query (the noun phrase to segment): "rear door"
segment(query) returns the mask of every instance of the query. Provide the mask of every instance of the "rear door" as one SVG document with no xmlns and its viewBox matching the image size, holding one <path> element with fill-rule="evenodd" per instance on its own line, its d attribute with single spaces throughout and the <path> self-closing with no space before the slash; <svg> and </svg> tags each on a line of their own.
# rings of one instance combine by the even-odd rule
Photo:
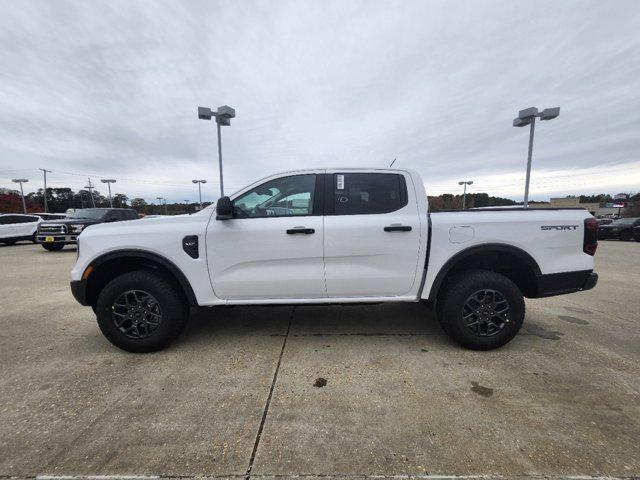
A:
<svg viewBox="0 0 640 480">
<path fill-rule="evenodd" d="M 408 294 L 416 281 L 420 241 L 420 221 L 415 194 L 409 175 L 405 173 L 329 171 L 325 183 L 325 240 L 324 245 L 326 288 L 328 297 L 388 297 Z"/>
<path fill-rule="evenodd" d="M 16 215 L 14 221 L 14 236 L 24 237 L 32 235 L 35 231 L 37 227 L 38 222 L 41 220 L 40 217 L 28 215 Z"/>
<path fill-rule="evenodd" d="M 249 188 L 233 199 L 235 218 L 217 221 L 214 213 L 210 220 L 206 235 L 207 260 L 213 288 L 217 298 L 229 300 L 257 300 L 319 298 L 325 297 L 323 256 L 322 185 L 323 175 L 315 173 L 277 176 Z"/>
</svg>

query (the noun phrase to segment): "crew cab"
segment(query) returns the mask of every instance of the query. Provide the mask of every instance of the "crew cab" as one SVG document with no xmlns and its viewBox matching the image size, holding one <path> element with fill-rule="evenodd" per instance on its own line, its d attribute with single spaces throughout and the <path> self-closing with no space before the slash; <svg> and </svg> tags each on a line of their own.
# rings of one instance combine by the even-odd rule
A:
<svg viewBox="0 0 640 480">
<path fill-rule="evenodd" d="M 52 251 L 58 251 L 63 249 L 65 245 L 76 243 L 78 235 L 87 227 L 92 225 L 138 219 L 139 217 L 136 211 L 132 209 L 112 208 L 89 208 L 85 209 L 79 209 L 69 213 L 62 219 L 42 222 L 38 226 L 37 233 L 35 237 L 37 242 L 41 244 L 45 250 Z"/>
<path fill-rule="evenodd" d="M 178 336 L 188 319 L 189 306 L 212 307 L 228 305 L 423 302 L 435 307 L 441 326 L 456 341 L 467 348 L 485 350 L 503 346 L 515 336 L 525 319 L 524 297 L 543 297 L 587 290 L 595 286 L 594 257 L 597 246 L 597 221 L 584 209 L 502 209 L 430 213 L 424 185 L 418 173 L 399 169 L 320 169 L 280 173 L 258 181 L 196 214 L 111 225 L 106 223 L 89 228 L 78 237 L 79 254 L 71 275 L 71 289 L 77 301 L 94 309 L 100 329 L 111 343 L 130 352 L 147 352 L 162 349 Z"/>
</svg>

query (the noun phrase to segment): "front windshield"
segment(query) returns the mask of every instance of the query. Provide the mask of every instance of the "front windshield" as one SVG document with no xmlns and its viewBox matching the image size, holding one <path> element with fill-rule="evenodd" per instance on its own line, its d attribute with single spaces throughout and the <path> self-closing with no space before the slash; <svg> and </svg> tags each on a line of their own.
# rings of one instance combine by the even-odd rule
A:
<svg viewBox="0 0 640 480">
<path fill-rule="evenodd" d="M 105 209 L 82 209 L 71 213 L 68 216 L 68 218 L 75 219 L 83 219 L 100 220 L 105 215 L 106 211 Z"/>
<path fill-rule="evenodd" d="M 627 225 L 632 224 L 638 219 L 634 218 L 625 218 L 623 219 L 619 219 L 611 223 L 613 224 L 610 225 Z"/>
</svg>

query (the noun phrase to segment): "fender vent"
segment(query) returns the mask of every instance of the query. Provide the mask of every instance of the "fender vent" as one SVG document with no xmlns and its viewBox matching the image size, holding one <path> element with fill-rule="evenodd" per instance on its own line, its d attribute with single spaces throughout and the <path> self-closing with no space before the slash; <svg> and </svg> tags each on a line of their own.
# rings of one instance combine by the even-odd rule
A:
<svg viewBox="0 0 640 480">
<path fill-rule="evenodd" d="M 192 236 L 187 236 L 183 238 L 182 245 L 184 251 L 191 257 L 195 259 L 199 258 L 199 251 L 198 236 L 194 235 L 190 235 Z"/>
</svg>

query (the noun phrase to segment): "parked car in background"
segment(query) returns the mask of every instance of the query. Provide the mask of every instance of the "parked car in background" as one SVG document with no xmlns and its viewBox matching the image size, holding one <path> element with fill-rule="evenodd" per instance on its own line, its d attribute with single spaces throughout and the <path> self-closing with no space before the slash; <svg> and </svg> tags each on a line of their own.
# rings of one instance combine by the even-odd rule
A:
<svg viewBox="0 0 640 480">
<path fill-rule="evenodd" d="M 35 243 L 38 224 L 43 221 L 40 216 L 28 214 L 0 214 L 0 242 L 8 245 L 12 245 L 19 241 L 31 241 Z"/>
<path fill-rule="evenodd" d="M 136 211 L 132 209 L 108 208 L 90 208 L 86 209 L 80 209 L 69 214 L 66 218 L 59 220 L 44 221 L 39 224 L 36 237 L 36 241 L 41 244 L 45 250 L 52 251 L 58 251 L 62 249 L 68 244 L 76 244 L 78 235 L 87 227 L 96 224 L 138 219 L 138 215 Z"/>
<path fill-rule="evenodd" d="M 598 226 L 598 239 L 618 239 L 624 241 L 632 240 L 634 232 L 633 231 L 635 227 L 640 225 L 640 217 L 633 218 L 622 218 L 614 221 L 607 225 Z"/>
</svg>

